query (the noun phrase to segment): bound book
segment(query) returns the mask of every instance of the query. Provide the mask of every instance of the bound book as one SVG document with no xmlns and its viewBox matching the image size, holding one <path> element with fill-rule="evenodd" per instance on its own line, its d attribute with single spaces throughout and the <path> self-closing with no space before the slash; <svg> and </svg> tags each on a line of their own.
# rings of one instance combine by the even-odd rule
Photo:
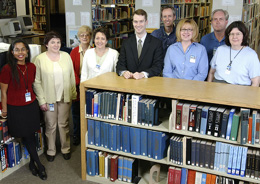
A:
<svg viewBox="0 0 260 184">
<path fill-rule="evenodd" d="M 233 120 L 232 124 L 230 137 L 232 141 L 237 141 L 238 132 L 239 128 L 240 120 L 240 112 L 236 113 L 233 115 Z"/>
<path fill-rule="evenodd" d="M 223 114 L 221 122 L 222 122 L 221 126 L 220 137 L 225 138 L 226 138 L 227 127 L 230 111 L 230 109 L 226 109 Z"/>
<path fill-rule="evenodd" d="M 216 137 L 219 137 L 221 132 L 221 128 L 222 124 L 223 116 L 225 109 L 226 108 L 219 107 L 216 112 L 215 127 L 214 125 L 213 131 L 214 133 L 212 134 Z"/>
<path fill-rule="evenodd" d="M 111 161 L 110 176 L 110 180 L 114 182 L 116 179 L 117 181 L 118 175 L 118 160 L 119 156 L 118 155 L 114 155 L 111 157 Z"/>
<path fill-rule="evenodd" d="M 182 115 L 182 130 L 188 130 L 189 117 L 189 113 L 190 105 L 192 104 L 186 103 L 185 103 L 183 104 Z"/>
<path fill-rule="evenodd" d="M 154 131 L 153 134 L 153 158 L 159 160 L 164 158 L 165 156 L 166 158 L 167 153 L 167 149 L 169 145 L 169 137 L 166 133 L 162 132 L 160 132 Z"/>
<path fill-rule="evenodd" d="M 206 133 L 208 135 L 213 135 L 214 130 L 213 130 L 215 126 L 216 114 L 217 107 L 210 107 L 208 111 L 208 119 Z"/>
<path fill-rule="evenodd" d="M 250 109 L 241 108 L 241 138 L 240 142 L 241 144 L 245 144 L 247 143 L 248 135 L 248 126 L 250 111 Z"/>
<path fill-rule="evenodd" d="M 200 132 L 201 120 L 202 110 L 204 106 L 200 105 L 199 105 L 196 110 L 196 115 L 195 130 L 196 132 Z"/>
<path fill-rule="evenodd" d="M 196 119 L 196 113 L 197 115 L 196 110 L 198 105 L 197 104 L 193 104 L 190 106 L 189 113 L 189 121 L 188 126 L 189 124 L 188 129 L 190 131 L 195 131 Z"/>
<path fill-rule="evenodd" d="M 230 111 L 228 122 L 227 126 L 226 137 L 227 140 L 230 140 L 231 130 L 233 121 L 233 117 L 235 113 L 236 109 L 234 108 L 233 107 Z"/>
<path fill-rule="evenodd" d="M 211 106 L 204 106 L 202 110 L 201 119 L 200 133 L 204 135 L 206 134 L 207 123 L 208 117 L 208 111 L 210 107 Z"/>
<path fill-rule="evenodd" d="M 176 122 L 175 129 L 177 130 L 181 130 L 182 128 L 182 115 L 183 103 L 181 103 L 179 102 L 176 106 Z"/>
</svg>

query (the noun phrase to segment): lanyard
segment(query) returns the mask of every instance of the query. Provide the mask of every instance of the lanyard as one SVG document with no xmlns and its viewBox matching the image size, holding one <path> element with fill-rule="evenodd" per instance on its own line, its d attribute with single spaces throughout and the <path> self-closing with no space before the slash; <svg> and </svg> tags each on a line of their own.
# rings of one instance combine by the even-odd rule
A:
<svg viewBox="0 0 260 184">
<path fill-rule="evenodd" d="M 23 79 L 25 84 L 26 90 L 27 93 L 28 91 L 28 75 L 27 66 L 25 63 L 25 69 L 27 78 L 27 82 L 24 77 L 24 72 L 22 72 L 22 71 L 18 65 L 17 66 L 20 71 L 22 74 Z"/>
<path fill-rule="evenodd" d="M 230 62 L 228 66 L 227 65 L 227 70 L 231 71 L 229 70 L 231 70 L 231 66 L 233 61 L 241 51 L 244 47 L 243 45 L 242 47 L 239 51 L 235 56 L 232 61 L 231 58 L 231 45 L 230 47 Z"/>
</svg>

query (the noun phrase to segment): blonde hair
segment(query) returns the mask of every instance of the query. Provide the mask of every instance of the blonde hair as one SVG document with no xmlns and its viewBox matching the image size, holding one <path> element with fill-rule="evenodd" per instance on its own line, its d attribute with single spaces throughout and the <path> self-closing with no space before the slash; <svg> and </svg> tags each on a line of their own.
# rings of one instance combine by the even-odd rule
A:
<svg viewBox="0 0 260 184">
<path fill-rule="evenodd" d="M 191 41 L 192 42 L 197 42 L 197 40 L 199 32 L 198 27 L 196 23 L 193 19 L 182 19 L 178 24 L 176 29 L 176 33 L 177 41 L 180 42 L 182 41 L 180 31 L 181 33 L 181 30 L 184 25 L 184 24 L 188 24 L 192 26 L 193 31 L 193 35 Z"/>
<path fill-rule="evenodd" d="M 90 34 L 90 39 L 92 36 L 92 29 L 88 26 L 85 25 L 81 26 L 78 30 L 78 34 L 77 32 L 78 39 L 82 33 L 87 32 Z"/>
</svg>

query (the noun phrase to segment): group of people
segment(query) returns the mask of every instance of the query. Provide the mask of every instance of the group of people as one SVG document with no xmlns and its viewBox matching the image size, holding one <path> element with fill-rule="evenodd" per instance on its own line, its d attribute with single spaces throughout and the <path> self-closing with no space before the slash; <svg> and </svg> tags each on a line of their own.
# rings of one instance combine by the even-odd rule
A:
<svg viewBox="0 0 260 184">
<path fill-rule="evenodd" d="M 198 44 L 199 29 L 195 21 L 191 19 L 182 19 L 175 28 L 174 23 L 176 17 L 173 7 L 163 7 L 161 16 L 164 26 L 150 34 L 146 33 L 147 19 L 147 13 L 141 9 L 136 10 L 133 15 L 133 26 L 136 34 L 124 41 L 119 52 L 106 46 L 110 37 L 109 32 L 105 27 L 99 27 L 93 31 L 87 26 L 80 27 L 77 35 L 80 41 L 80 45 L 72 50 L 70 54 L 60 51 L 61 45 L 61 37 L 58 33 L 51 31 L 46 34 L 44 41 L 47 51 L 36 57 L 34 64 L 30 62 L 30 50 L 28 44 L 22 40 L 18 40 L 11 44 L 8 53 L 8 64 L 2 68 L 0 75 L 2 110 L 2 117 L 7 118 L 10 134 L 15 137 L 21 137 L 31 156 L 29 167 L 33 175 L 37 175 L 43 180 L 47 180 L 47 174 L 37 155 L 34 134 L 40 127 L 40 109 L 43 113 L 46 128 L 45 132 L 48 146 L 46 158 L 49 162 L 54 161 L 56 153 L 56 129 L 58 125 L 61 147 L 61 152 L 65 160 L 70 159 L 69 113 L 71 108 L 73 119 L 73 144 L 80 145 L 80 120 L 79 87 L 80 83 L 107 72 L 115 72 L 126 79 L 139 79 L 162 75 L 164 77 L 212 82 L 212 81 L 243 85 L 259 86 L 259 61 L 256 52 L 248 47 L 248 30 L 241 21 L 235 21 L 226 28 L 228 21 L 228 12 L 221 9 L 213 11 L 211 24 L 215 32 L 205 35 Z M 91 48 L 92 33 L 95 47 Z"/>
</svg>

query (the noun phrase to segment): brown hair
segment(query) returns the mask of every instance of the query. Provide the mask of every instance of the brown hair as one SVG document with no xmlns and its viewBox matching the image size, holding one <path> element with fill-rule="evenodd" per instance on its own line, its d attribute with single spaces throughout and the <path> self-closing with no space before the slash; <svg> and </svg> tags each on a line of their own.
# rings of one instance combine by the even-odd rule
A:
<svg viewBox="0 0 260 184">
<path fill-rule="evenodd" d="M 60 43 L 62 40 L 62 38 L 60 34 L 54 31 L 49 31 L 51 32 L 46 33 L 44 39 L 44 44 L 45 46 L 48 45 L 49 41 L 53 38 L 54 38 L 60 39 Z"/>
<path fill-rule="evenodd" d="M 143 9 L 139 9 L 135 11 L 133 15 L 134 17 L 135 13 L 137 15 L 141 15 L 145 17 L 145 22 L 147 19 L 147 15 L 146 11 L 143 10 Z"/>
</svg>

